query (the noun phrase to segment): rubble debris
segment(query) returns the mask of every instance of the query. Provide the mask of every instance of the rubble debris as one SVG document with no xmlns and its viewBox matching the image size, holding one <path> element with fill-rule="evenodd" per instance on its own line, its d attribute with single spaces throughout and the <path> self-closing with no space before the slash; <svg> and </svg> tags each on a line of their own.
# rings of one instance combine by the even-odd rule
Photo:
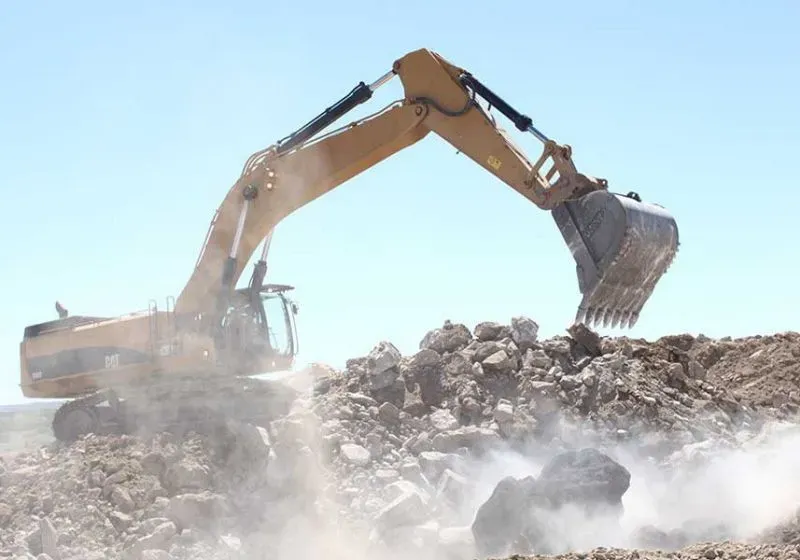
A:
<svg viewBox="0 0 800 560">
<path fill-rule="evenodd" d="M 578 508 L 580 524 L 598 519 L 614 528 L 632 477 L 624 461 L 608 451 L 622 444 L 657 469 L 697 468 L 721 448 L 734 449 L 774 420 L 796 422 L 800 398 L 800 335 L 789 333 L 736 340 L 674 335 L 651 342 L 637 339 L 601 337 L 583 325 L 573 325 L 565 335 L 541 340 L 537 322 L 519 315 L 506 324 L 488 321 L 473 327 L 450 321 L 424 335 L 417 351 L 406 357 L 389 341 L 380 341 L 363 356 L 350 359 L 343 371 L 315 364 L 307 392 L 288 391 L 278 416 L 263 410 L 213 422 L 136 435 L 91 434 L 71 443 L 51 443 L 4 455 L 0 463 L 0 556 L 60 560 L 115 558 L 181 559 L 288 558 L 283 535 L 303 527 L 333 527 L 375 551 L 398 550 L 428 560 L 467 558 L 488 554 L 555 554 L 583 547 L 559 519 L 560 512 Z M 781 556 L 799 541 L 796 519 L 758 536 L 760 545 L 730 543 L 731 528 L 697 520 L 681 528 L 640 527 L 629 541 L 642 549 L 682 549 L 672 557 Z M 524 476 L 507 476 L 502 470 L 506 456 L 547 461 Z M 632 557 L 635 552 L 607 548 L 595 553 L 609 559 Z M 485 465 L 498 466 L 497 476 L 487 483 Z"/>
</svg>

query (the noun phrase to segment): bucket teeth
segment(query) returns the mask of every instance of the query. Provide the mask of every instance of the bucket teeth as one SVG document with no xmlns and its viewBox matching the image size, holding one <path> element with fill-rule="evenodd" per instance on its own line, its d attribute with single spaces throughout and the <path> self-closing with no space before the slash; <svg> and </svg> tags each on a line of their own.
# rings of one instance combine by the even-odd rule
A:
<svg viewBox="0 0 800 560">
<path fill-rule="evenodd" d="M 637 322 L 643 307 L 651 296 L 657 283 L 673 262 L 678 249 L 678 230 L 673 217 L 661 207 L 604 191 L 595 191 L 575 201 L 570 201 L 554 209 L 553 216 L 576 261 L 579 283 L 583 297 L 576 314 L 576 322 L 581 322 L 590 327 L 632 328 Z"/>
<path fill-rule="evenodd" d="M 581 322 L 590 327 L 632 328 L 637 322 L 644 305 L 653 293 L 656 283 L 667 271 L 677 251 L 668 249 L 661 259 L 645 259 L 635 277 L 644 276 L 644 281 L 638 286 L 622 282 L 615 272 L 615 267 L 622 267 L 619 261 L 615 261 L 609 266 L 605 276 L 600 278 L 593 290 L 585 294 L 576 316 L 576 321 Z M 630 258 L 631 253 L 629 252 L 621 258 Z"/>
</svg>

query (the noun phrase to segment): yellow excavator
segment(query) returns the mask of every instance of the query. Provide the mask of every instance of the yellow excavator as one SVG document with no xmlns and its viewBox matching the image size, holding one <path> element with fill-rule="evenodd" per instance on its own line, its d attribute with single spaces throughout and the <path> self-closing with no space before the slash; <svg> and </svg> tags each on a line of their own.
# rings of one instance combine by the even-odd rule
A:
<svg viewBox="0 0 800 560">
<path fill-rule="evenodd" d="M 215 214 L 194 270 L 177 299 L 169 299 L 163 311 L 152 301 L 148 310 L 120 317 L 72 316 L 58 303 L 59 320 L 26 326 L 20 348 L 22 393 L 27 397 L 68 399 L 55 414 L 53 429 L 57 439 L 68 441 L 110 425 L 128 432 L 157 417 L 164 424 L 178 421 L 187 408 L 208 415 L 216 402 L 227 405 L 218 414 L 234 414 L 249 410 L 241 395 L 275 395 L 274 389 L 253 389 L 254 375 L 291 369 L 297 350 L 296 305 L 288 295 L 293 286 L 264 283 L 271 236 L 276 225 L 289 214 L 433 132 L 539 208 L 550 211 L 576 263 L 579 289 L 583 296 L 575 320 L 586 325 L 633 326 L 655 286 L 673 260 L 678 248 L 678 230 L 674 219 L 663 207 L 643 202 L 636 193 L 611 194 L 606 181 L 577 172 L 569 145 L 560 145 L 537 129 L 529 117 L 518 111 L 469 72 L 430 50 L 419 48 L 394 61 L 392 69 L 372 83 L 360 82 L 350 93 L 295 132 L 249 158 Z M 372 97 L 374 92 L 397 75 L 403 84 L 404 96 L 378 112 L 322 135 L 330 125 Z M 497 123 L 493 111 L 501 113 L 521 132 L 531 134 L 544 145 L 540 156 L 532 162 Z M 247 263 L 262 242 L 263 248 L 247 287 L 235 288 Z M 265 410 L 263 399 L 251 408 Z M 286 401 L 274 399 L 274 411 Z"/>
</svg>

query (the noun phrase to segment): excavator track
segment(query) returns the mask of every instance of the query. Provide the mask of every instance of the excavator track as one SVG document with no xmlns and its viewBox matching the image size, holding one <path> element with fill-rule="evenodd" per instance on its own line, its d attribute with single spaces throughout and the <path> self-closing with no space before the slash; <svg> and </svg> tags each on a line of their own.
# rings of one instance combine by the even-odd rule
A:
<svg viewBox="0 0 800 560">
<path fill-rule="evenodd" d="M 280 382 L 249 378 L 234 378 L 182 377 L 150 385 L 103 390 L 64 403 L 55 413 L 52 424 L 53 434 L 58 441 L 72 442 L 90 433 L 101 434 L 139 434 L 165 431 L 180 434 L 191 431 L 209 432 L 232 420 L 266 425 L 276 417 L 287 413 L 298 393 Z"/>
<path fill-rule="evenodd" d="M 87 433 L 98 433 L 101 428 L 100 412 L 97 405 L 108 399 L 106 391 L 100 391 L 65 403 L 57 409 L 52 421 L 52 431 L 58 441 L 72 441 Z"/>
</svg>

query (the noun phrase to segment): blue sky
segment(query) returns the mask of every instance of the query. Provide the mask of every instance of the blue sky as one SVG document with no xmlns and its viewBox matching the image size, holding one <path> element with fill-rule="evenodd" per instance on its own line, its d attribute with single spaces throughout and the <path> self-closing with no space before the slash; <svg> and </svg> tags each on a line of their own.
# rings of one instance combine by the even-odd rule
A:
<svg viewBox="0 0 800 560">
<path fill-rule="evenodd" d="M 5 212 L 0 228 L 4 317 L 0 324 L 0 403 L 23 402 L 18 386 L 18 346 L 25 325 L 53 318 L 57 297 L 75 314 L 114 315 L 147 308 L 148 299 L 177 295 L 190 274 L 214 211 L 249 155 L 300 127 L 359 83 L 376 79 L 406 52 L 425 46 L 467 69 L 525 113 L 550 137 L 572 145 L 579 170 L 608 179 L 613 191 L 637 190 L 644 199 L 662 204 L 677 217 L 682 249 L 630 335 L 649 338 L 680 332 L 735 336 L 795 329 L 800 306 L 795 223 L 800 196 L 790 162 L 800 153 L 798 95 L 800 83 L 800 3 L 791 1 L 737 2 L 572 2 L 429 2 L 417 4 L 357 2 L 136 2 L 121 8 L 106 2 L 5 2 L 0 10 L 0 180 Z M 433 135 L 289 216 L 274 232 L 269 280 L 296 285 L 302 361 L 321 360 L 340 365 L 347 357 L 363 354 L 384 338 L 409 354 L 427 330 L 449 319 L 469 324 L 523 314 L 537 319 L 545 336 L 564 332 L 580 300 L 573 262 L 551 218 Z M 403 94 L 396 79 L 350 118 L 370 113 Z M 516 134 L 534 159 L 540 145 Z"/>
</svg>

